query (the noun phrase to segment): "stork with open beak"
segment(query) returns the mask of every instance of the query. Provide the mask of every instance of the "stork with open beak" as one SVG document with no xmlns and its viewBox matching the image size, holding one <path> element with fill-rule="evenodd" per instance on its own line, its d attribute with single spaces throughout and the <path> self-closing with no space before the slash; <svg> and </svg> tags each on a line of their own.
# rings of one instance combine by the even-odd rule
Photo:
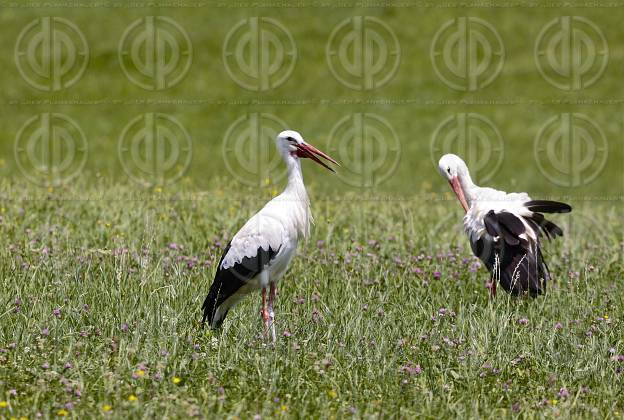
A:
<svg viewBox="0 0 624 420">
<path fill-rule="evenodd" d="M 545 219 L 543 213 L 567 213 L 571 211 L 570 205 L 554 201 L 533 200 L 525 193 L 508 193 L 494 189 L 480 187 L 474 184 L 464 161 L 456 155 L 446 154 L 440 159 L 438 168 L 441 175 L 447 179 L 466 213 L 463 220 L 465 230 L 469 238 L 473 253 L 482 260 L 491 274 L 490 291 L 493 297 L 496 293 L 496 286 L 499 281 L 505 290 L 513 295 L 529 295 L 534 297 L 545 292 L 546 284 L 551 276 L 541 250 L 541 238 L 553 239 L 558 236 L 563 236 L 562 230 L 555 224 Z"/>
<path fill-rule="evenodd" d="M 301 158 L 308 158 L 333 172 L 332 168 L 320 158 L 337 165 L 334 159 L 306 142 L 298 132 L 287 130 L 278 134 L 276 138 L 277 148 L 287 167 L 288 181 L 284 191 L 270 201 L 239 230 L 226 247 L 219 262 L 213 283 L 202 307 L 203 313 L 202 325 L 207 321 L 212 328 L 220 327 L 230 309 L 244 297 L 255 290 L 262 290 L 262 305 L 261 314 L 266 334 L 270 329 L 273 343 L 276 339 L 273 307 L 276 294 L 276 284 L 285 273 L 296 251 L 298 241 L 308 236 L 312 218 L 309 199 L 304 184 L 301 166 Z M 267 306 L 267 289 L 269 289 Z"/>
</svg>

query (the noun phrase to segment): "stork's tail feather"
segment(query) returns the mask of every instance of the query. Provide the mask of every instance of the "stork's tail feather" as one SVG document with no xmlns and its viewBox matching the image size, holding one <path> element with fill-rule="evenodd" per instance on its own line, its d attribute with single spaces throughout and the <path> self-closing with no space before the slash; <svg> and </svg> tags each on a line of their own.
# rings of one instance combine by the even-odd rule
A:
<svg viewBox="0 0 624 420">
<path fill-rule="evenodd" d="M 565 203 L 553 201 L 545 200 L 532 200 L 525 203 L 523 205 L 533 212 L 548 213 L 567 213 L 572 210 L 571 206 Z"/>
</svg>

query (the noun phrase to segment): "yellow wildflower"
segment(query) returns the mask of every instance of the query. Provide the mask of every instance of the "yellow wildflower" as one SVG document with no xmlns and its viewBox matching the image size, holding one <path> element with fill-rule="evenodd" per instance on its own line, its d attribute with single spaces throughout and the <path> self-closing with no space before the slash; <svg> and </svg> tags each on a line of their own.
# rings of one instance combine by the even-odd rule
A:
<svg viewBox="0 0 624 420">
<path fill-rule="evenodd" d="M 135 375 L 138 377 L 143 377 L 145 375 L 145 371 L 141 369 L 140 369 L 136 371 L 135 370 Z"/>
<path fill-rule="evenodd" d="M 128 401 L 133 402 L 137 401 L 138 399 L 135 395 L 131 395 L 128 397 Z"/>
<path fill-rule="evenodd" d="M 282 404 L 280 408 L 282 412 L 287 412 L 288 410 L 288 406 L 284 404 Z"/>
<path fill-rule="evenodd" d="M 63 417 L 68 415 L 69 414 L 67 410 L 63 409 L 61 409 L 57 411 L 57 415 L 59 416 L 63 416 Z"/>
<path fill-rule="evenodd" d="M 176 385 L 180 384 L 182 380 L 180 379 L 182 378 L 177 377 L 173 377 L 172 382 Z"/>
<path fill-rule="evenodd" d="M 106 404 L 102 406 L 102 410 L 105 412 L 108 412 L 112 410 L 112 406 L 108 404 Z"/>
<path fill-rule="evenodd" d="M 0 408 L 4 408 L 8 406 L 8 402 L 4 401 L 0 401 Z"/>
<path fill-rule="evenodd" d="M 606 313 L 603 317 L 605 320 L 609 319 L 609 317 Z"/>
<path fill-rule="evenodd" d="M 558 401 L 557 399 L 554 399 L 551 401 L 552 405 L 557 405 Z"/>
<path fill-rule="evenodd" d="M 335 398 L 337 397 L 337 393 L 336 391 L 332 389 L 332 390 L 327 391 L 327 395 L 331 398 Z"/>
</svg>

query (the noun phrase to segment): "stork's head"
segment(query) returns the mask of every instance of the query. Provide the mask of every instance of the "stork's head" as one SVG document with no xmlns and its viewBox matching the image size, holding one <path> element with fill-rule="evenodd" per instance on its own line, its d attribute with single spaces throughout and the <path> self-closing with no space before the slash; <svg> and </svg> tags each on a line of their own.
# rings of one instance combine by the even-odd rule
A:
<svg viewBox="0 0 624 420">
<path fill-rule="evenodd" d="M 276 138 L 277 147 L 279 151 L 285 159 L 292 158 L 296 159 L 305 158 L 309 158 L 322 166 L 333 172 L 336 172 L 323 161 L 319 158 L 322 158 L 334 164 L 338 165 L 337 161 L 308 143 L 304 140 L 300 133 L 292 130 L 285 130 L 278 134 Z"/>
<path fill-rule="evenodd" d="M 461 158 L 453 154 L 446 154 L 439 159 L 438 169 L 441 175 L 448 181 L 465 211 L 467 212 L 469 208 L 463 188 L 469 181 L 471 182 L 467 166 Z"/>
</svg>

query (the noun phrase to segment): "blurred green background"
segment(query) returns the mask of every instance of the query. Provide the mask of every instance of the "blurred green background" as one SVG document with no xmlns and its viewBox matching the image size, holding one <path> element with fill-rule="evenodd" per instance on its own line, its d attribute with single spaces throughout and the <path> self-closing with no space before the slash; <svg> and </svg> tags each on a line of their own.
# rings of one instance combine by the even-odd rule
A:
<svg viewBox="0 0 624 420">
<path fill-rule="evenodd" d="M 18 181 L 25 178 L 18 165 L 15 152 L 17 132 L 35 115 L 49 112 L 66 114 L 82 128 L 88 144 L 88 158 L 78 177 L 89 183 L 128 183 L 142 189 L 141 184 L 130 180 L 120 161 L 117 142 L 127 123 L 145 112 L 167 113 L 184 126 L 192 140 L 192 158 L 183 178 L 164 188 L 176 188 L 179 182 L 198 190 L 211 189 L 232 178 L 242 189 L 264 184 L 279 189 L 281 168 L 259 163 L 263 170 L 249 182 L 237 182 L 241 166 L 263 156 L 257 144 L 224 145 L 227 131 L 236 120 L 255 113 L 270 113 L 342 162 L 341 177 L 332 178 L 323 170 L 306 163 L 304 171 L 308 182 L 327 192 L 354 190 L 362 193 L 404 195 L 447 192 L 448 187 L 439 176 L 433 161 L 443 152 L 474 148 L 467 161 L 490 186 L 507 190 L 528 191 L 535 195 L 621 198 L 624 188 L 623 98 L 621 84 L 624 67 L 623 9 L 615 7 L 536 7 L 539 2 L 518 7 L 437 7 L 433 4 L 402 2 L 402 6 L 354 8 L 299 2 L 297 7 L 283 7 L 267 1 L 268 7 L 249 7 L 243 2 L 175 2 L 179 7 L 128 7 L 126 3 L 82 2 L 82 7 L 31 7 L 35 4 L 4 2 L 0 15 L 0 91 L 3 98 L 0 122 L 0 176 Z M 192 43 L 192 64 L 180 82 L 163 90 L 146 90 L 132 83 L 123 72 L 118 54 L 121 38 L 132 24 L 146 16 L 165 16 L 175 21 Z M 90 56 L 84 73 L 74 85 L 52 92 L 37 90 L 21 75 L 16 63 L 19 53 L 18 38 L 35 19 L 50 16 L 66 18 L 84 34 Z M 503 68 L 490 84 L 469 92 L 451 89 L 436 73 L 430 55 L 436 33 L 449 21 L 465 16 L 483 19 L 499 34 L 504 50 Z M 224 65 L 224 45 L 229 33 L 236 38 L 240 22 L 256 16 L 273 18 L 293 36 L 297 56 L 292 73 L 278 87 L 252 92 L 238 85 Z M 578 135 L 569 137 L 582 143 L 567 161 L 569 172 L 557 175 L 567 187 L 551 181 L 540 168 L 533 152 L 536 135 L 548 120 L 562 113 L 582 113 L 603 131 L 607 149 L 593 133 L 590 140 L 598 144 L 591 181 L 587 172 L 574 181 L 573 173 L 588 151 Z M 348 19 L 346 30 L 356 34 L 352 44 L 344 44 L 349 58 L 355 44 L 369 51 L 371 67 L 393 58 L 378 47 L 393 44 L 376 23 L 365 22 L 364 37 L 357 38 L 356 16 L 375 17 L 394 33 L 400 47 L 398 68 L 384 85 L 370 90 L 354 90 L 344 85 L 331 72 L 326 55 L 327 43 L 335 28 Z M 547 53 L 576 67 L 584 80 L 598 73 L 596 82 L 577 90 L 562 90 L 547 82 L 536 66 L 535 45 L 542 29 L 560 16 L 580 16 L 591 21 L 608 44 L 608 52 L 600 51 L 600 39 L 582 22 L 567 32 L 556 25 L 553 37 L 563 36 Z M 496 126 L 503 144 L 486 163 L 478 162 L 493 146 L 479 144 L 476 131 L 452 146 L 432 146 L 432 137 L 441 123 L 457 114 L 478 113 Z M 450 55 L 461 54 L 462 41 L 473 64 L 486 66 L 484 71 L 471 67 L 478 79 L 491 70 L 496 58 L 487 52 L 479 35 L 496 42 L 478 22 L 466 35 L 455 22 L 450 28 Z M 393 128 L 399 146 L 384 133 L 379 141 L 351 139 L 339 132 L 331 138 L 332 129 L 343 119 L 355 113 L 374 114 Z M 243 50 L 241 56 L 275 64 L 289 59 L 269 47 L 266 57 Z M 367 183 L 346 174 L 365 171 L 368 164 L 375 166 Z M 577 147 L 564 142 L 555 146 L 553 153 L 565 161 L 565 147 Z M 148 57 L 143 41 L 138 41 L 138 57 Z M 609 59 L 602 75 L 596 67 L 605 55 Z M 165 49 L 162 66 L 169 64 L 171 51 Z M 236 154 L 228 170 L 225 154 Z M 389 70 L 371 71 L 374 78 Z M 178 161 L 176 168 L 183 171 L 186 166 Z M 461 37 L 453 44 L 453 31 Z M 607 156 L 603 168 L 599 156 Z M 385 38 L 380 45 L 374 36 Z M 160 182 L 145 182 L 154 187 Z M 62 55 L 61 66 L 68 62 Z M 269 141 L 261 135 L 257 141 Z"/>
</svg>

